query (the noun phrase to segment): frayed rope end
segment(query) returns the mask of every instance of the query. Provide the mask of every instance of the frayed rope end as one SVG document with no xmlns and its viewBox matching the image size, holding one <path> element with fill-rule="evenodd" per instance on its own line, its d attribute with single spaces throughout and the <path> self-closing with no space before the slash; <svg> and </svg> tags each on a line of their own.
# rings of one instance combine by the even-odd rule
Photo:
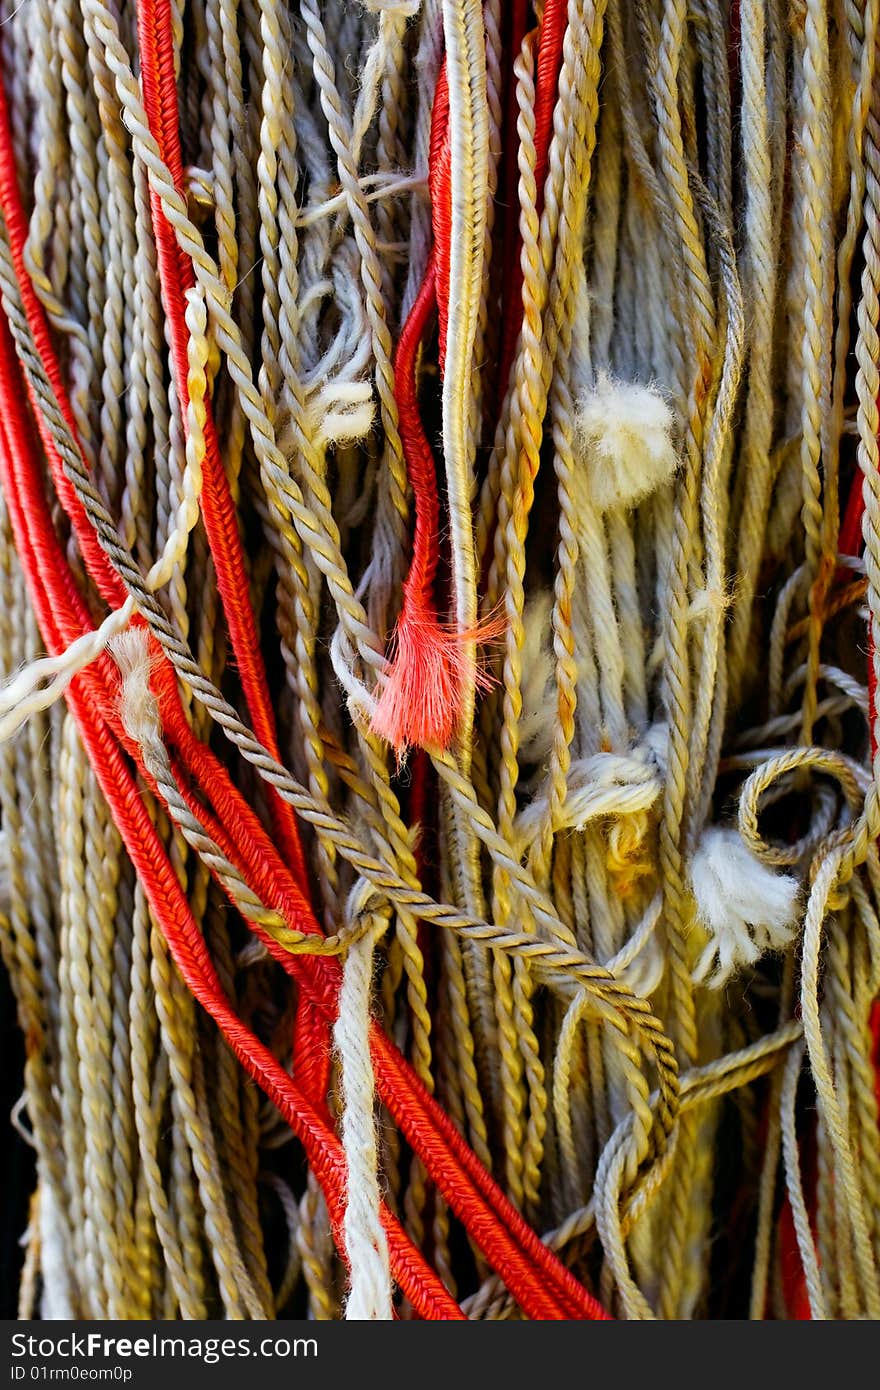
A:
<svg viewBox="0 0 880 1390">
<path fill-rule="evenodd" d="M 709 939 L 691 974 L 694 981 L 716 989 L 722 987 L 736 972 L 756 963 L 763 953 L 784 950 L 790 945 L 796 928 L 799 884 L 792 876 L 777 873 L 751 854 L 736 829 L 713 826 L 705 830 L 691 864 L 690 877 L 698 920 Z"/>
<path fill-rule="evenodd" d="M 161 739 L 161 720 L 158 704 L 150 684 L 153 667 L 153 661 L 147 628 L 132 626 L 111 639 L 108 646 L 122 677 L 119 711 L 125 733 L 141 748 L 149 739 Z"/>
<path fill-rule="evenodd" d="M 393 655 L 384 687 L 371 722 L 372 731 L 389 743 L 400 757 L 411 747 L 448 747 L 453 738 L 461 715 L 469 677 L 480 691 L 492 685 L 490 673 L 469 657 L 468 647 L 493 641 L 504 631 L 504 616 L 491 617 L 473 629 L 464 631 L 444 627 L 425 598 L 413 598 L 408 590 L 392 642 Z"/>
</svg>

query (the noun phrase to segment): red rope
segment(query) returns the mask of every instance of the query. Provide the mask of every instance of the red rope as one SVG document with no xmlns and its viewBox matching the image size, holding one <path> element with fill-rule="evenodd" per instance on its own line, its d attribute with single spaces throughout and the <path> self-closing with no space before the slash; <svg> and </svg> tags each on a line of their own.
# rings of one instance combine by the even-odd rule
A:
<svg viewBox="0 0 880 1390">
<path fill-rule="evenodd" d="M 207 399 L 204 429 L 206 452 L 203 468 L 202 510 L 217 581 L 244 692 L 256 735 L 276 760 L 280 760 L 275 725 L 256 624 L 248 596 L 247 576 L 235 512 L 219 449 L 211 403 Z M 182 153 L 180 147 L 172 24 L 168 0 L 140 0 L 137 7 L 142 91 L 150 128 L 179 193 L 184 196 Z M 162 295 L 170 332 L 175 381 L 185 429 L 187 416 L 187 329 L 185 319 L 185 292 L 196 284 L 192 261 L 179 249 L 174 232 L 165 216 L 159 199 L 151 187 L 151 211 L 157 250 Z M 300 879 L 305 883 L 305 864 L 294 815 L 289 805 L 272 790 L 270 800 L 273 827 L 286 856 Z"/>
<path fill-rule="evenodd" d="M 392 657 L 372 728 L 401 754 L 409 747 L 449 746 L 458 725 L 467 678 L 472 674 L 467 653 L 467 642 L 487 642 L 501 630 L 501 620 L 491 620 L 468 633 L 445 627 L 439 620 L 433 591 L 439 558 L 439 504 L 435 460 L 421 422 L 417 389 L 417 357 L 435 307 L 438 311 L 441 373 L 443 368 L 449 292 L 451 229 L 451 157 L 448 92 L 445 59 L 440 69 L 432 112 L 429 179 L 435 244 L 417 296 L 401 332 L 394 363 L 395 391 L 403 450 L 415 504 L 416 520 L 411 564 L 403 588 L 403 605 L 392 642 Z M 477 685 L 488 684 L 483 672 L 477 670 Z"/>
<path fill-rule="evenodd" d="M 449 126 L 449 97 L 446 59 L 444 55 L 439 71 L 432 110 L 429 156 L 429 187 L 434 248 L 433 252 L 435 295 L 438 312 L 438 342 L 440 371 L 444 370 L 450 282 L 451 246 L 451 140 Z"/>
<path fill-rule="evenodd" d="M 416 601 L 433 603 L 433 587 L 439 556 L 438 530 L 439 520 L 439 504 L 434 456 L 422 428 L 415 386 L 416 357 L 436 304 L 434 262 L 432 256 L 417 297 L 401 333 L 395 357 L 395 383 L 401 436 L 404 442 L 408 477 L 413 490 L 416 515 L 411 564 L 405 587 Z"/>
<path fill-rule="evenodd" d="M 439 620 L 433 591 L 439 556 L 439 504 L 434 457 L 421 425 L 416 388 L 416 356 L 436 304 L 434 261 L 431 257 L 417 298 L 401 333 L 395 359 L 395 388 L 401 437 L 409 480 L 413 490 L 416 517 L 411 564 L 403 586 L 403 603 L 391 647 L 392 658 L 373 722 L 373 729 L 401 754 L 410 746 L 449 745 L 459 718 L 464 674 L 461 640 L 457 632 L 444 629 Z"/>
</svg>

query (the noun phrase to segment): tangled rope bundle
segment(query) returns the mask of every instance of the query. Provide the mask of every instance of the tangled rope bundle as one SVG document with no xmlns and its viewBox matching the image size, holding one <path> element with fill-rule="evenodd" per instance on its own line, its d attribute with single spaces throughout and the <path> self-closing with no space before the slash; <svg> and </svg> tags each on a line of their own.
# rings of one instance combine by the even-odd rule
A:
<svg viewBox="0 0 880 1390">
<path fill-rule="evenodd" d="M 880 1317 L 880 766 L 875 696 L 880 625 L 880 89 L 877 0 L 187 0 L 1 0 L 0 58 L 0 936 L 27 1051 L 18 1123 L 37 1155 L 18 1311 L 47 1318 L 526 1319 Z"/>
</svg>

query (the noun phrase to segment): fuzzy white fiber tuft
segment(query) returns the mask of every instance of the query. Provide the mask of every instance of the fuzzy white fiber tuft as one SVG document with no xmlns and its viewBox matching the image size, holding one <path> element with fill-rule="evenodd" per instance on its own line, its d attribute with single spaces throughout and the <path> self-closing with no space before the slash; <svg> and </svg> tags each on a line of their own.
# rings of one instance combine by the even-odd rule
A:
<svg viewBox="0 0 880 1390">
<path fill-rule="evenodd" d="M 617 506 L 632 507 L 671 479 L 677 467 L 678 459 L 672 439 L 673 413 L 667 401 L 654 386 L 616 381 L 600 372 L 594 386 L 581 394 L 576 405 L 575 432 L 591 501 L 601 512 Z"/>
<path fill-rule="evenodd" d="M 40 1270 L 42 1286 L 40 1313 L 42 1320 L 50 1321 L 74 1319 L 74 1313 L 68 1257 L 70 1238 L 55 1194 L 49 1181 L 42 1179 L 38 1191 L 38 1210 L 40 1249 Z"/>
<path fill-rule="evenodd" d="M 710 937 L 693 971 L 693 981 L 718 989 L 738 970 L 757 961 L 764 952 L 784 949 L 790 944 L 795 927 L 799 884 L 791 876 L 774 872 L 752 854 L 735 829 L 711 827 L 704 831 L 691 864 L 690 877 L 699 920 Z"/>
<path fill-rule="evenodd" d="M 110 640 L 108 646 L 122 674 L 122 685 L 120 705 L 120 716 L 126 733 L 140 747 L 162 739 L 162 729 L 158 706 L 150 686 L 151 662 L 148 634 L 144 627 L 130 627 Z"/>
<path fill-rule="evenodd" d="M 313 394 L 306 406 L 307 428 L 313 443 L 319 447 L 327 445 L 349 445 L 364 440 L 374 426 L 375 414 L 372 384 L 368 381 L 336 382 L 330 381 Z"/>
</svg>

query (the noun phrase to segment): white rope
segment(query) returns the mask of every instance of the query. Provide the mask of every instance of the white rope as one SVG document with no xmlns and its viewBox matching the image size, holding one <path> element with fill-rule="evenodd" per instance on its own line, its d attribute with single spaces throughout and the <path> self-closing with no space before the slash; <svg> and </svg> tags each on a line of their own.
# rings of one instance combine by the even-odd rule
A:
<svg viewBox="0 0 880 1390">
<path fill-rule="evenodd" d="M 334 1041 L 340 1063 L 343 1106 L 341 1129 L 347 1168 L 347 1182 L 344 1224 L 345 1246 L 349 1270 L 349 1290 L 344 1313 L 348 1320 L 388 1320 L 393 1317 L 392 1290 L 387 1242 L 380 1218 L 380 1194 L 375 1109 L 375 1086 L 369 1043 L 374 950 L 381 923 L 350 948 L 345 961 L 337 1018 L 334 1027 Z"/>
</svg>

